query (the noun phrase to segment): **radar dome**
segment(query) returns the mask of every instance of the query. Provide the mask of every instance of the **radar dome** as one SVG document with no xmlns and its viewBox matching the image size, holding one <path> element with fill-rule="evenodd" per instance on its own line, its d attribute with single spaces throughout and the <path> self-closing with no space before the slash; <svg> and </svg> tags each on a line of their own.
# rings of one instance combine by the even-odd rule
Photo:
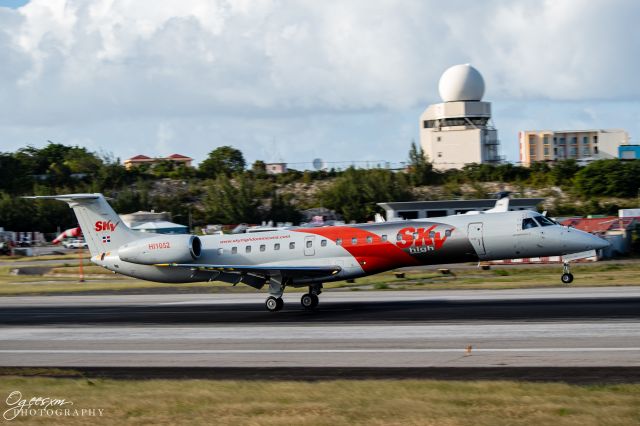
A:
<svg viewBox="0 0 640 426">
<path fill-rule="evenodd" d="M 485 87 L 483 77 L 477 69 L 468 64 L 460 64 L 448 68 L 442 75 L 439 81 L 439 92 L 443 102 L 466 101 L 480 101 L 484 94 Z"/>
</svg>

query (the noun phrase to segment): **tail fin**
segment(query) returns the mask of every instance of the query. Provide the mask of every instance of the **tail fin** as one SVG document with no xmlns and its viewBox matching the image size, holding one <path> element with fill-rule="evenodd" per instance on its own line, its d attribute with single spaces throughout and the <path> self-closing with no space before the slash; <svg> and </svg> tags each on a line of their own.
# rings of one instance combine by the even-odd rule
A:
<svg viewBox="0 0 640 426">
<path fill-rule="evenodd" d="M 74 211 L 92 256 L 111 251 L 115 251 L 121 246 L 129 242 L 144 237 L 126 226 L 108 203 L 102 194 L 96 193 L 92 194 L 71 194 L 51 196 L 37 196 L 23 197 L 30 199 L 52 199 L 67 202 Z"/>
</svg>

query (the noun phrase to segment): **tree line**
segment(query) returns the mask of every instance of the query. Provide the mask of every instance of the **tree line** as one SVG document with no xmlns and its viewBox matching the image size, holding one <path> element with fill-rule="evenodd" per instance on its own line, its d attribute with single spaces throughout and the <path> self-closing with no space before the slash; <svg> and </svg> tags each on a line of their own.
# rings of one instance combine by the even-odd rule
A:
<svg viewBox="0 0 640 426">
<path fill-rule="evenodd" d="M 460 195 L 459 189 L 462 184 L 476 185 L 480 182 L 500 182 L 535 188 L 561 187 L 574 198 L 583 202 L 579 208 L 570 204 L 558 205 L 555 214 L 592 213 L 606 213 L 598 201 L 604 197 L 634 199 L 639 196 L 640 160 L 599 160 L 582 167 L 573 160 L 562 161 L 555 164 L 537 163 L 524 167 L 511 164 L 472 164 L 458 170 L 436 171 L 418 146 L 411 144 L 406 168 L 402 170 L 374 169 L 360 169 L 309 171 L 290 170 L 285 174 L 273 175 L 266 173 L 265 163 L 259 160 L 248 166 L 242 152 L 230 146 L 217 147 L 196 167 L 187 167 L 167 161 L 151 166 L 141 166 L 127 169 L 113 156 L 92 152 L 82 147 L 51 143 L 42 148 L 26 147 L 13 152 L 0 153 L 0 227 L 16 231 L 36 230 L 50 232 L 75 226 L 76 220 L 68 206 L 58 202 L 23 200 L 21 195 L 47 195 L 78 192 L 101 192 L 112 198 L 111 202 L 116 211 L 123 213 L 152 209 L 171 212 L 175 222 L 187 224 L 190 218 L 196 226 L 214 223 L 258 223 L 263 220 L 300 222 L 302 209 L 322 206 L 335 210 L 347 221 L 367 221 L 380 210 L 376 203 L 386 201 L 411 201 L 416 199 L 415 188 L 440 185 L 446 189 L 447 196 Z M 321 190 L 303 198 L 292 189 L 292 184 L 312 184 L 325 180 Z M 170 182 L 169 190 L 157 190 L 158 182 Z"/>
</svg>

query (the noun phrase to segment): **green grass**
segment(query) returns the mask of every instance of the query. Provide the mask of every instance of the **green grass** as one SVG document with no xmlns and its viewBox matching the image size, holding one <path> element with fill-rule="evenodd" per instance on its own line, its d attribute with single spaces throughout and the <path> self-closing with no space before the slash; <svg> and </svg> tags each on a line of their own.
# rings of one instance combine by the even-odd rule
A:
<svg viewBox="0 0 640 426">
<path fill-rule="evenodd" d="M 282 381 L 152 380 L 126 380 L 0 376 L 0 388 L 5 394 L 18 389 L 24 397 L 40 396 L 62 398 L 73 402 L 73 408 L 102 408 L 104 415 L 96 419 L 77 417 L 48 418 L 20 417 L 12 422 L 19 424 L 83 424 L 92 423 L 100 425 L 142 424 L 293 425 L 476 425 L 480 426 L 521 425 L 635 425 L 640 421 L 640 384 L 583 386 L 554 383 L 538 383 L 499 381 L 474 381 L 382 380 L 298 382 Z M 4 394 L 0 403 L 3 413 L 7 408 Z"/>
</svg>

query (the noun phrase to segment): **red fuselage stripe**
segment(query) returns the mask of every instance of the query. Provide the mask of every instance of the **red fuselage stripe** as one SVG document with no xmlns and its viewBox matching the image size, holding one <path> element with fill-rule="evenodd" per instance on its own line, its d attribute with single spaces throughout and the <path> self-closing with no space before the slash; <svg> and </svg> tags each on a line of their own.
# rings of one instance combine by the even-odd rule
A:
<svg viewBox="0 0 640 426">
<path fill-rule="evenodd" d="M 418 260 L 389 241 L 383 241 L 379 235 L 359 228 L 358 227 L 333 227 L 311 228 L 296 230 L 296 232 L 314 234 L 326 238 L 335 242 L 341 238 L 341 246 L 353 256 L 365 272 L 372 273 L 388 270 L 400 267 L 417 265 L 421 264 Z M 387 236 L 395 238 L 395 234 Z"/>
</svg>

